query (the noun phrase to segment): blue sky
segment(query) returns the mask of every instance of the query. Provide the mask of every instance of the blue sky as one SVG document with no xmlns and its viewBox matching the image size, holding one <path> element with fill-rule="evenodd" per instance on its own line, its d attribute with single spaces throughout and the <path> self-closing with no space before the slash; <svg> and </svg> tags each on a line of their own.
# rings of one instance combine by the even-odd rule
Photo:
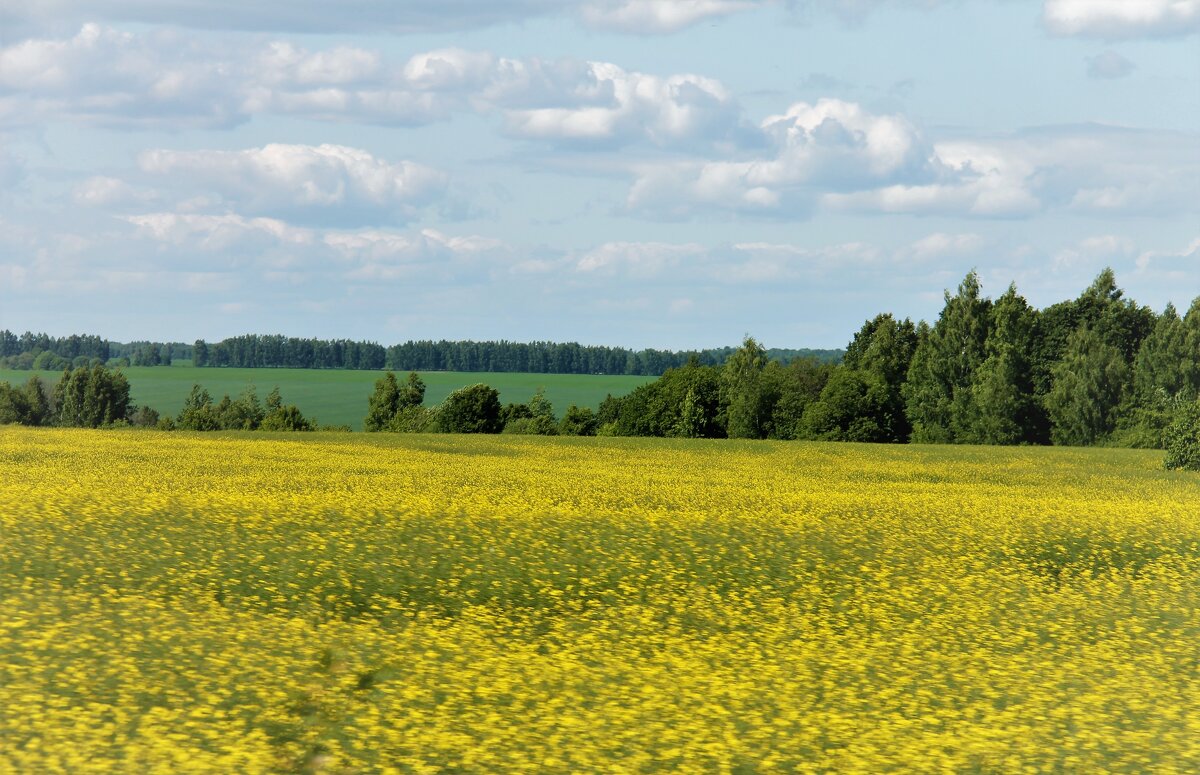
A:
<svg viewBox="0 0 1200 775">
<path fill-rule="evenodd" d="M 566 340 L 637 347 L 689 348 L 735 343 L 747 332 L 776 347 L 837 347 L 877 311 L 933 320 L 946 290 L 976 267 L 989 294 L 998 296 L 1011 281 L 1038 307 L 1074 296 L 1105 266 L 1112 266 L 1128 295 L 1146 305 L 1186 307 L 1200 292 L 1200 0 L 440 0 L 319 2 L 315 0 L 0 0 L 0 327 L 186 341 L 250 332 L 399 341 L 411 338 Z"/>
</svg>

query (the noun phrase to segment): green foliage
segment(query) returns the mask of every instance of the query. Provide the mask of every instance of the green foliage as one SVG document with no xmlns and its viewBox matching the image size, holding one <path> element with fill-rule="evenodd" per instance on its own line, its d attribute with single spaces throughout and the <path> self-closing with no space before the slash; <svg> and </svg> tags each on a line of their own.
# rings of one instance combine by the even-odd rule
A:
<svg viewBox="0 0 1200 775">
<path fill-rule="evenodd" d="M 765 349 L 751 337 L 744 338 L 743 345 L 728 358 L 721 371 L 720 402 L 726 421 L 726 433 L 731 438 L 743 438 L 758 439 L 765 438 L 770 432 L 771 409 L 778 397 L 771 389 L 771 383 L 762 376 L 768 361 Z"/>
<path fill-rule="evenodd" d="M 832 441 L 877 442 L 894 441 L 894 429 L 888 426 L 895 419 L 891 412 L 888 386 L 882 378 L 872 372 L 840 367 L 832 375 L 822 391 L 819 399 L 808 406 L 799 425 L 798 436 L 804 439 Z"/>
<path fill-rule="evenodd" d="M 641 386 L 622 398 L 607 397 L 598 410 L 597 419 L 606 434 L 625 436 L 673 436 L 715 438 L 725 436 L 720 414 L 721 371 L 715 367 L 701 365 L 695 360 L 680 368 L 668 370 L 659 380 Z"/>
<path fill-rule="evenodd" d="M 33 424 L 28 422 L 28 409 L 25 397 L 22 391 L 14 387 L 7 382 L 0 382 L 0 425 L 13 424 Z"/>
<path fill-rule="evenodd" d="M 65 371 L 55 387 L 53 404 L 55 408 L 53 420 L 59 426 L 92 428 L 127 421 L 130 407 L 129 383 L 120 371 L 109 370 L 100 364 L 90 368 L 81 368 Z"/>
<path fill-rule="evenodd" d="M 40 425 L 47 424 L 51 419 L 52 414 L 50 402 L 51 391 L 37 375 L 33 375 L 26 383 L 23 390 L 28 408 L 29 425 Z"/>
<path fill-rule="evenodd" d="M 59 356 L 55 353 L 51 351 L 43 351 L 34 358 L 31 369 L 43 371 L 57 371 L 72 368 L 72 363 L 67 359 Z"/>
<path fill-rule="evenodd" d="M 834 365 L 819 362 L 814 359 L 798 359 L 781 368 L 774 364 L 769 364 L 763 376 L 774 384 L 772 389 L 778 396 L 771 413 L 771 437 L 786 440 L 799 438 L 801 420 L 808 406 L 817 400 L 835 369 Z"/>
<path fill-rule="evenodd" d="M 149 407 L 139 407 L 130 415 L 129 422 L 132 426 L 146 428 L 158 428 L 162 419 L 157 411 Z"/>
<path fill-rule="evenodd" d="M 986 358 L 972 376 L 972 405 L 977 409 L 965 427 L 959 426 L 955 431 L 960 440 L 974 443 L 1007 445 L 1042 441 L 1041 430 L 1045 425 L 1040 407 L 1035 398 L 1031 366 L 1028 353 L 1032 352 L 1036 313 L 1017 292 L 1015 286 L 1011 285 L 991 306 L 989 334 L 985 342 Z"/>
<path fill-rule="evenodd" d="M 400 388 L 394 372 L 388 371 L 385 376 L 376 381 L 374 391 L 368 400 L 368 412 L 363 422 L 364 431 L 371 432 L 377 432 L 386 430 L 400 408 Z"/>
<path fill-rule="evenodd" d="M 1055 444 L 1079 446 L 1093 444 L 1107 436 L 1116 427 L 1117 413 L 1129 374 L 1129 369 L 1118 349 L 1104 342 L 1097 331 L 1084 325 L 1069 340 L 1064 358 L 1053 370 L 1053 388 L 1045 400 L 1052 426 L 1052 437 Z"/>
<path fill-rule="evenodd" d="M 395 413 L 384 430 L 395 433 L 422 433 L 437 432 L 437 408 L 428 408 L 418 405 L 404 407 Z"/>
<path fill-rule="evenodd" d="M 1178 469 L 1200 471 L 1200 400 L 1192 402 L 1181 409 L 1172 423 L 1167 427 L 1164 437 L 1167 454 L 1163 465 L 1168 469 Z"/>
<path fill-rule="evenodd" d="M 438 415 L 438 425 L 441 432 L 454 433 L 499 433 L 502 429 L 500 418 L 501 408 L 498 391 L 484 384 L 480 383 L 453 391 L 441 405 Z"/>
<path fill-rule="evenodd" d="M 579 407 L 573 404 L 567 408 L 559 425 L 559 433 L 563 435 L 578 436 L 595 436 L 599 425 L 597 415 L 590 407 Z"/>
<path fill-rule="evenodd" d="M 220 426 L 212 402 L 211 394 L 199 384 L 194 384 L 176 420 L 176 425 L 180 430 L 207 431 L 219 430 Z"/>
<path fill-rule="evenodd" d="M 912 441 L 926 443 L 948 443 L 964 441 L 964 430 L 970 427 L 976 408 L 972 385 L 975 371 L 987 357 L 986 345 L 990 324 L 991 301 L 981 298 L 978 276 L 972 270 L 962 281 L 955 296 L 945 295 L 945 305 L 937 322 L 915 349 L 907 380 L 902 390 L 906 405 L 906 414 L 912 426 Z"/>
<path fill-rule="evenodd" d="M 1200 388 L 1196 378 L 1200 373 L 1200 340 L 1194 337 L 1177 313 L 1173 305 L 1168 304 L 1151 332 L 1142 343 L 1134 363 L 1134 388 L 1140 396 L 1149 397 L 1161 390 L 1169 396 L 1173 396 L 1187 389 L 1195 390 Z"/>
<path fill-rule="evenodd" d="M 315 430 L 315 423 L 305 418 L 298 408 L 294 405 L 281 405 L 266 414 L 259 428 L 264 431 L 283 432 L 306 432 Z"/>
</svg>

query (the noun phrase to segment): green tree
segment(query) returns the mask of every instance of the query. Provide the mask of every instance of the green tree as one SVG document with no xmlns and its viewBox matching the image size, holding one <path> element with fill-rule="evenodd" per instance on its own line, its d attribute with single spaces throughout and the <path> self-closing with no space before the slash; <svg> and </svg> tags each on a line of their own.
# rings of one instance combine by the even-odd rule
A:
<svg viewBox="0 0 1200 775">
<path fill-rule="evenodd" d="M 1052 438 L 1055 444 L 1079 446 L 1094 444 L 1112 432 L 1116 425 L 1117 413 L 1130 372 L 1120 351 L 1111 345 L 1105 343 L 1094 329 L 1084 325 L 1069 339 L 1064 359 L 1053 369 L 1053 386 L 1046 398 L 1046 405 L 1052 425 Z"/>
<path fill-rule="evenodd" d="M 26 406 L 26 424 L 36 426 L 43 425 L 49 423 L 52 417 L 50 402 L 50 390 L 38 375 L 32 375 L 25 384 L 22 390 Z"/>
<path fill-rule="evenodd" d="M 296 405 L 282 405 L 266 414 L 260 427 L 262 431 L 281 432 L 307 432 L 315 430 L 315 423 L 305 418 Z"/>
<path fill-rule="evenodd" d="M 57 425 L 68 427 L 97 427 L 127 420 L 130 404 L 129 383 L 120 371 L 111 371 L 99 364 L 92 368 L 81 368 L 65 371 L 54 390 L 55 420 Z"/>
<path fill-rule="evenodd" d="M 889 426 L 888 386 L 882 378 L 871 372 L 843 367 L 835 370 L 822 391 L 819 399 L 808 406 L 801 421 L 798 434 L 799 438 L 828 441 L 889 442 L 894 440 Z"/>
<path fill-rule="evenodd" d="M 937 322 L 921 339 L 914 352 L 907 379 L 902 389 L 907 415 L 912 427 L 912 441 L 924 443 L 948 443 L 962 441 L 958 436 L 962 428 L 968 428 L 976 409 L 971 388 L 975 371 L 986 358 L 986 344 L 990 321 L 990 301 L 980 297 L 980 287 L 976 273 L 972 270 L 961 283 L 955 296 L 945 293 L 945 304 Z"/>
<path fill-rule="evenodd" d="M 1010 285 L 1006 292 L 995 301 L 990 310 L 991 320 L 985 345 L 986 359 L 976 370 L 972 379 L 973 404 L 976 410 L 966 427 L 959 428 L 956 434 L 963 441 L 985 444 L 1017 444 L 1049 440 L 1040 438 L 1040 428 L 1045 426 L 1040 408 L 1035 398 L 1029 354 L 1033 349 L 1036 313 L 1016 290 L 1015 285 Z"/>
<path fill-rule="evenodd" d="M 771 425 L 773 438 L 788 440 L 798 438 L 800 431 L 800 423 L 808 406 L 818 400 L 835 367 L 828 363 L 822 363 L 813 358 L 799 358 L 792 361 L 785 367 L 780 367 L 773 361 L 764 372 L 765 378 L 774 382 L 774 390 L 779 396 L 772 410 Z"/>
<path fill-rule="evenodd" d="M 501 408 L 498 391 L 484 384 L 481 383 L 458 389 L 450 394 L 442 404 L 438 413 L 438 423 L 441 431 L 449 433 L 499 433 L 502 429 L 500 422 Z"/>
<path fill-rule="evenodd" d="M 425 384 L 417 373 L 411 372 L 403 386 L 399 383 L 394 373 L 389 370 L 384 377 L 376 381 L 374 391 L 368 401 L 368 413 L 364 421 L 364 430 L 370 432 L 389 430 L 395 430 L 398 425 L 396 418 L 400 413 L 414 414 L 408 410 L 422 405 L 426 388 Z"/>
<path fill-rule="evenodd" d="M 213 406 L 211 396 L 208 391 L 198 384 L 194 384 L 176 419 L 176 425 L 181 430 L 204 431 L 212 431 L 220 429 L 220 425 Z"/>
<path fill-rule="evenodd" d="M 770 417 L 774 402 L 762 376 L 768 362 L 765 348 L 748 335 L 744 340 L 742 346 L 727 358 L 721 372 L 721 402 L 726 420 L 726 433 L 731 438 L 766 438 L 770 429 Z"/>
<path fill-rule="evenodd" d="M 393 420 L 399 409 L 400 401 L 400 388 L 394 372 L 388 371 L 385 376 L 376 381 L 373 393 L 368 400 L 368 411 L 363 423 L 364 432 L 377 432 L 385 430 Z"/>
<path fill-rule="evenodd" d="M 592 436 L 596 435 L 598 424 L 596 413 L 589 407 L 580 407 L 570 404 L 565 412 L 559 426 L 559 434 L 571 436 Z"/>
<path fill-rule="evenodd" d="M 1200 471 L 1200 400 L 1191 402 L 1180 411 L 1174 421 L 1168 426 L 1165 435 L 1167 453 L 1163 465 L 1168 469 L 1179 469 Z"/>
<path fill-rule="evenodd" d="M 0 425 L 13 424 L 19 424 L 30 425 L 28 404 L 24 392 L 5 382 L 0 382 Z"/>
</svg>

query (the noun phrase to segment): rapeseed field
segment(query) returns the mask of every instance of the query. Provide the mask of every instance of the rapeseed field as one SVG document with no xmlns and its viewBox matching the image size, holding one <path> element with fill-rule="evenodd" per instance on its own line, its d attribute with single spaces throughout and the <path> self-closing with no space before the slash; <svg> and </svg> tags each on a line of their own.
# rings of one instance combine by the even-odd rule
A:
<svg viewBox="0 0 1200 775">
<path fill-rule="evenodd" d="M 1160 471 L 1161 453 L 1114 450 L 958 448 L 566 438 L 314 435 L 306 438 L 0 428 L 0 773 L 387 773 L 1196 772 L 1200 766 L 1200 476 Z"/>
</svg>

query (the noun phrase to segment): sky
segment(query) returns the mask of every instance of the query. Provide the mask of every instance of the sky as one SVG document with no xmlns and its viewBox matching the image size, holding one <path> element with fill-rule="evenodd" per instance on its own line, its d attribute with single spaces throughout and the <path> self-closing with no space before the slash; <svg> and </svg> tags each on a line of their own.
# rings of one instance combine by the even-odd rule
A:
<svg viewBox="0 0 1200 775">
<path fill-rule="evenodd" d="M 965 274 L 974 268 L 992 298 L 1012 284 L 1036 307 L 1075 297 L 1108 265 L 1129 297 L 1160 311 L 1169 302 L 1184 310 L 1200 292 L 1200 0 L 262 0 L 0 0 L 0 328 L 175 342 L 256 332 L 394 343 L 410 339 L 544 340 L 676 349 L 736 345 L 748 333 L 771 348 L 843 347 L 863 321 L 881 312 L 932 321 Z"/>
</svg>

